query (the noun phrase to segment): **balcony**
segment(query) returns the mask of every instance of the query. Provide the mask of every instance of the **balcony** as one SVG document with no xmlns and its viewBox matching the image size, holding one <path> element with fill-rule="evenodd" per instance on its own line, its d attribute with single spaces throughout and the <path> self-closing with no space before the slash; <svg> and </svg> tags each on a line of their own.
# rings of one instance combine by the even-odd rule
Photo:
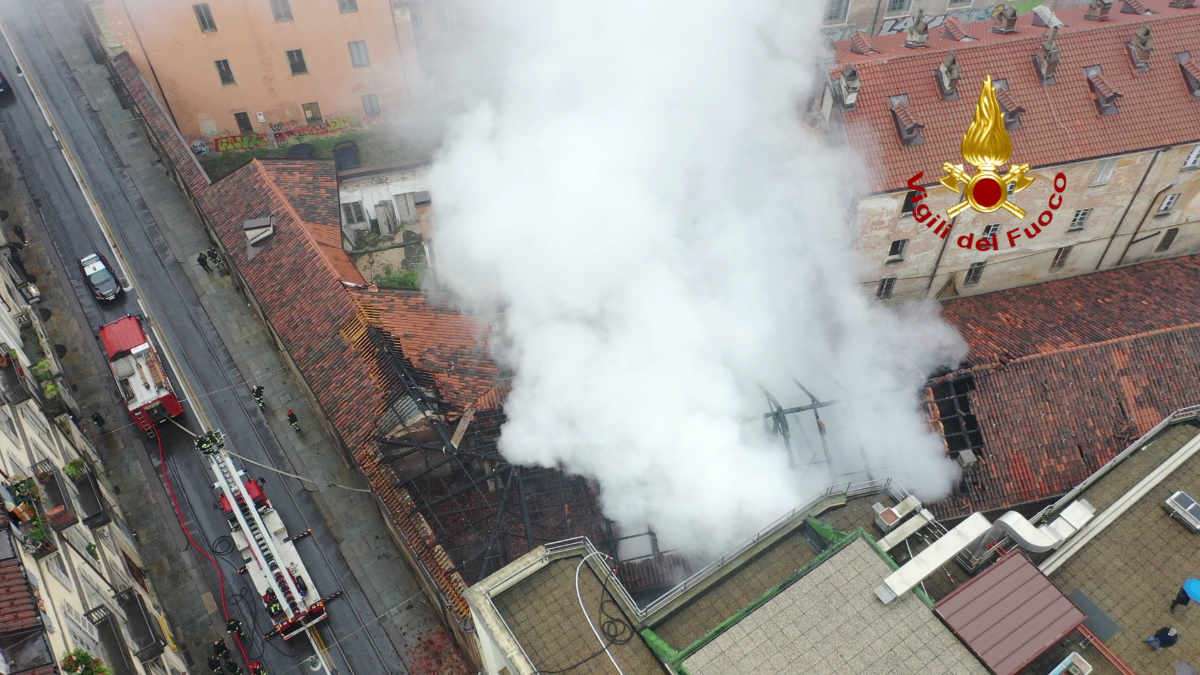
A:
<svg viewBox="0 0 1200 675">
<path fill-rule="evenodd" d="M 61 531 L 78 522 L 78 517 L 69 498 L 63 488 L 62 483 L 62 478 L 55 466 L 49 460 L 44 460 L 37 463 L 34 467 L 34 474 L 41 487 L 43 495 L 43 504 L 45 508 L 45 519 L 55 531 Z"/>
<path fill-rule="evenodd" d="M 79 493 L 79 512 L 82 517 L 84 525 L 91 529 L 96 529 L 111 522 L 111 515 L 109 505 L 103 493 L 100 488 L 98 480 L 91 466 L 81 459 L 76 459 L 64 466 L 64 472 L 75 485 Z"/>
<path fill-rule="evenodd" d="M 116 615 L 106 605 L 100 605 L 84 613 L 86 617 L 97 629 L 106 662 L 116 673 L 130 673 L 135 672 L 128 646 L 120 629 Z"/>
<path fill-rule="evenodd" d="M 32 397 L 37 388 L 25 369 L 21 366 L 15 351 L 4 351 L 0 356 L 0 394 L 7 403 L 15 405 L 23 402 Z"/>
<path fill-rule="evenodd" d="M 129 629 L 134 651 L 138 659 L 144 663 L 154 659 L 162 654 L 166 643 L 157 620 L 149 611 L 142 596 L 132 587 L 119 592 L 116 599 L 129 620 Z"/>
<path fill-rule="evenodd" d="M 10 510 L 11 516 L 16 518 L 23 544 L 36 559 L 40 559 L 58 550 L 53 532 L 45 526 L 46 517 L 43 513 L 39 499 L 40 490 L 38 482 L 31 478 L 19 478 L 9 485 L 0 485 L 0 495 L 7 493 L 8 500 L 14 505 Z"/>
</svg>

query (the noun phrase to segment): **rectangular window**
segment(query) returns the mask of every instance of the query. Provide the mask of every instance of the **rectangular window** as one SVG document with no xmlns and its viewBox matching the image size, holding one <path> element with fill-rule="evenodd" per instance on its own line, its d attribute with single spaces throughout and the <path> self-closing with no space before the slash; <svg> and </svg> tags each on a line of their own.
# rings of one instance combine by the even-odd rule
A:
<svg viewBox="0 0 1200 675">
<path fill-rule="evenodd" d="M 65 588 L 73 590 L 71 583 L 70 575 L 63 557 L 64 553 L 59 551 L 50 557 L 48 566 L 53 575 Z"/>
<path fill-rule="evenodd" d="M 303 53 L 301 49 L 287 50 L 286 54 L 292 75 L 296 75 L 307 74 L 307 69 Z"/>
<path fill-rule="evenodd" d="M 351 60 L 354 67 L 364 67 L 369 66 L 369 58 L 366 41 L 350 41 L 348 45 Z"/>
<path fill-rule="evenodd" d="M 1181 195 L 1181 193 L 1172 193 L 1163 198 L 1162 202 L 1161 202 L 1157 211 L 1157 215 L 1164 215 L 1169 214 Z"/>
<path fill-rule="evenodd" d="M 906 239 L 892 241 L 889 251 L 887 262 L 893 262 L 901 260 L 908 240 Z"/>
<path fill-rule="evenodd" d="M 1078 231 L 1083 229 L 1088 218 L 1092 210 L 1090 207 L 1085 209 L 1080 209 L 1075 211 L 1069 224 L 1068 231 Z"/>
<path fill-rule="evenodd" d="M 1197 146 L 1193 147 L 1186 159 L 1183 168 L 1188 169 L 1200 168 L 1200 143 Z"/>
<path fill-rule="evenodd" d="M 847 15 L 849 0 L 827 0 L 826 9 L 824 20 L 827 22 L 841 22 L 845 21 Z"/>
<path fill-rule="evenodd" d="M 253 128 L 248 115 L 246 112 L 234 113 L 234 118 L 239 130 L 243 134 L 249 134 L 253 133 Z"/>
<path fill-rule="evenodd" d="M 322 118 L 318 102 L 303 103 L 302 106 L 305 118 L 307 124 L 316 124 L 321 122 Z"/>
<path fill-rule="evenodd" d="M 1109 159 L 1101 161 L 1098 165 L 1096 172 L 1089 186 L 1101 186 L 1107 184 L 1111 178 L 1114 171 L 1117 165 L 1117 159 Z"/>
<path fill-rule="evenodd" d="M 911 214 L 914 208 L 914 198 L 919 196 L 919 192 L 914 190 L 907 193 L 902 209 L 902 216 Z"/>
<path fill-rule="evenodd" d="M 972 263 L 969 267 L 966 274 L 965 281 L 965 285 L 971 285 L 979 283 L 987 261 L 982 262 Z"/>
<path fill-rule="evenodd" d="M 1162 252 L 1168 250 L 1178 235 L 1179 228 L 1175 227 L 1164 231 L 1162 238 L 1155 250 L 1157 252 Z"/>
<path fill-rule="evenodd" d="M 214 61 L 222 85 L 232 85 L 236 83 L 228 61 L 225 59 Z"/>
<path fill-rule="evenodd" d="M 193 8 L 202 32 L 213 32 L 217 30 L 211 11 L 210 7 L 208 3 L 193 4 Z"/>
<path fill-rule="evenodd" d="M 971 0 L 949 0 L 948 6 L 953 7 L 958 6 L 962 6 L 970 4 Z"/>
<path fill-rule="evenodd" d="M 1050 267 L 1051 270 L 1059 269 L 1064 266 L 1073 247 L 1071 246 L 1067 246 L 1058 249 L 1055 254 Z"/>
<path fill-rule="evenodd" d="M 342 204 L 343 216 L 347 223 L 360 223 L 365 221 L 365 214 L 361 202 L 347 203 Z"/>
<path fill-rule="evenodd" d="M 982 238 L 988 238 L 999 233 L 1000 226 L 999 222 L 998 223 L 990 224 L 985 227 L 982 234 Z"/>
<path fill-rule="evenodd" d="M 362 96 L 362 102 L 364 113 L 366 117 L 376 117 L 380 115 L 381 111 L 378 95 L 372 94 L 366 94 Z"/>
<path fill-rule="evenodd" d="M 290 7 L 289 0 L 271 0 L 271 8 L 276 22 L 288 22 L 293 20 L 292 13 Z"/>
<path fill-rule="evenodd" d="M 357 2 L 356 0 L 338 0 L 339 11 L 342 13 L 350 13 L 358 11 Z"/>
<path fill-rule="evenodd" d="M 876 294 L 878 298 L 883 299 L 891 298 L 893 293 L 894 286 L 896 281 L 896 277 L 888 277 L 880 280 Z"/>
<path fill-rule="evenodd" d="M 909 10 L 910 4 L 910 0 L 888 0 L 887 9 L 887 13 L 895 13 Z"/>
</svg>

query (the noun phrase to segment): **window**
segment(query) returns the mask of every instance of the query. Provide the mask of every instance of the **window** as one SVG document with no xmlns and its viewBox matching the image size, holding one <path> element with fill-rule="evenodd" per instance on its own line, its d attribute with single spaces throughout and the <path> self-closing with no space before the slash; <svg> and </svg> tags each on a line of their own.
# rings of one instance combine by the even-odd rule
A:
<svg viewBox="0 0 1200 675">
<path fill-rule="evenodd" d="M 1063 267 L 1073 247 L 1072 246 L 1068 246 L 1057 249 L 1049 269 L 1054 270 Z"/>
<path fill-rule="evenodd" d="M 362 102 L 364 113 L 367 117 L 376 117 L 380 115 L 381 111 L 378 96 L 374 94 L 366 94 L 362 96 Z"/>
<path fill-rule="evenodd" d="M 887 9 L 887 13 L 895 13 L 909 10 L 910 4 L 910 0 L 888 0 Z"/>
<path fill-rule="evenodd" d="M 322 118 L 318 102 L 303 103 L 302 106 L 305 118 L 307 124 L 316 124 L 321 122 Z"/>
<path fill-rule="evenodd" d="M 294 20 L 292 14 L 290 7 L 289 0 L 271 0 L 271 8 L 276 22 L 286 22 Z"/>
<path fill-rule="evenodd" d="M 878 298 L 885 299 L 892 297 L 894 286 L 896 281 L 896 277 L 888 277 L 880 280 L 876 294 Z"/>
<path fill-rule="evenodd" d="M 999 233 L 1000 226 L 999 222 L 998 223 L 990 224 L 985 227 L 982 234 L 982 238 L 988 238 Z"/>
<path fill-rule="evenodd" d="M 1014 192 L 1015 188 L 1015 181 L 1013 182 L 1009 182 L 1007 185 L 1007 194 L 1011 196 Z"/>
<path fill-rule="evenodd" d="M 355 202 L 353 203 L 346 203 L 342 204 L 343 218 L 348 223 L 360 223 L 365 221 L 365 214 L 361 202 Z"/>
<path fill-rule="evenodd" d="M 288 60 L 292 75 L 299 75 L 308 73 L 302 50 L 299 49 L 285 51 Z"/>
<path fill-rule="evenodd" d="M 948 6 L 953 7 L 958 6 L 962 6 L 970 4 L 971 0 L 949 0 Z"/>
<path fill-rule="evenodd" d="M 215 61 L 215 65 L 219 75 L 220 79 L 222 85 L 231 85 L 236 84 L 234 77 L 227 59 L 223 59 Z"/>
<path fill-rule="evenodd" d="M 239 112 L 233 114 L 239 130 L 243 134 L 250 134 L 254 132 L 248 114 L 245 112 Z"/>
<path fill-rule="evenodd" d="M 841 22 L 845 21 L 847 15 L 849 0 L 827 0 L 826 10 L 824 18 L 825 22 Z"/>
<path fill-rule="evenodd" d="M 193 4 L 193 8 L 202 32 L 213 32 L 217 30 L 211 11 L 210 7 L 208 3 Z"/>
<path fill-rule="evenodd" d="M 914 190 L 907 193 L 902 209 L 902 216 L 911 214 L 914 208 L 914 200 L 920 193 Z"/>
<path fill-rule="evenodd" d="M 1177 236 L 1179 231 L 1178 227 L 1164 231 L 1162 238 L 1155 250 L 1157 252 L 1162 252 L 1168 250 L 1173 243 Z"/>
<path fill-rule="evenodd" d="M 906 239 L 892 241 L 888 255 L 888 262 L 894 262 L 902 259 L 905 248 L 908 240 Z"/>
<path fill-rule="evenodd" d="M 969 267 L 966 274 L 965 281 L 965 285 L 972 285 L 978 283 L 980 280 L 987 261 L 982 262 L 972 263 Z"/>
<path fill-rule="evenodd" d="M 1116 167 L 1117 163 L 1117 159 L 1106 159 L 1099 163 L 1095 174 L 1089 186 L 1100 186 L 1108 183 Z"/>
<path fill-rule="evenodd" d="M 350 13 L 358 11 L 357 2 L 356 0 L 338 0 L 338 5 L 340 13 Z"/>
<path fill-rule="evenodd" d="M 1200 168 L 1200 143 L 1197 146 L 1193 147 L 1186 159 L 1183 166 L 1184 169 L 1191 169 Z"/>
<path fill-rule="evenodd" d="M 348 43 L 351 61 L 354 67 L 364 67 L 369 66 L 369 58 L 367 48 L 365 41 L 353 41 Z"/>
<path fill-rule="evenodd" d="M 1160 204 L 1156 215 L 1164 215 L 1169 214 L 1181 195 L 1181 193 L 1172 193 L 1163 198 L 1162 202 Z"/>
<path fill-rule="evenodd" d="M 71 583 L 70 575 L 63 557 L 64 553 L 60 552 L 50 556 L 48 567 L 55 578 L 66 588 L 73 590 Z"/>
<path fill-rule="evenodd" d="M 1067 231 L 1077 231 L 1082 230 L 1092 210 L 1090 207 L 1085 209 L 1080 209 L 1075 211 L 1073 215 Z"/>
</svg>

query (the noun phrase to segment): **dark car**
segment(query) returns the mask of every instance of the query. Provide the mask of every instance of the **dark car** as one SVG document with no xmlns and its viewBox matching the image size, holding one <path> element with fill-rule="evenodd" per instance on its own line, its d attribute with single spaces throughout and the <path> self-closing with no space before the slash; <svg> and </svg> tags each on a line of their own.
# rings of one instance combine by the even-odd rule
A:
<svg viewBox="0 0 1200 675">
<path fill-rule="evenodd" d="M 79 264 L 84 277 L 93 294 L 98 301 L 111 301 L 120 295 L 122 291 L 121 285 L 104 256 L 100 254 L 92 253 L 80 259 Z"/>
</svg>

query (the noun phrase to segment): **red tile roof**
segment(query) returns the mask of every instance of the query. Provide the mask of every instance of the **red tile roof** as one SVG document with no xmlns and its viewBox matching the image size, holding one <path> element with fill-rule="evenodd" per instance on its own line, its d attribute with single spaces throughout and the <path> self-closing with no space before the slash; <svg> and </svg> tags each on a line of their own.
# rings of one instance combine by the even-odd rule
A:
<svg viewBox="0 0 1200 675">
<path fill-rule="evenodd" d="M 1200 400 L 1200 283 L 1200 256 L 1193 255 L 945 302 L 944 315 L 970 344 L 969 369 L 945 377 L 973 376 L 976 388 L 968 396 L 985 442 L 976 465 L 967 472 L 962 491 L 932 507 L 942 517 L 958 517 L 973 511 L 991 511 L 1051 499 L 1068 491 L 1174 410 Z"/>
<path fill-rule="evenodd" d="M 1170 9 L 1168 0 L 1149 0 L 1153 16 L 1112 13 L 1108 22 L 1084 21 L 1085 6 L 1056 12 L 1067 25 L 1059 30 L 1057 41 L 1061 54 L 1054 85 L 1042 86 L 1031 59 L 1039 52 L 1049 30 L 1032 25 L 1033 14 L 1019 16 L 1016 33 L 1000 35 L 983 28 L 986 23 L 968 25 L 979 40 L 963 43 L 946 37 L 944 31 L 930 31 L 926 49 L 904 49 L 905 33 L 872 37 L 877 54 L 855 54 L 854 39 L 836 43 L 837 70 L 854 63 L 862 83 L 855 110 L 842 112 L 848 141 L 878 169 L 870 187 L 875 193 L 899 190 L 920 170 L 930 177 L 943 162 L 959 158 L 961 138 L 972 119 L 978 91 L 985 75 L 1007 80 L 1009 95 L 1025 107 L 1020 129 L 1010 130 L 1014 161 L 1038 167 L 1200 140 L 1200 103 L 1189 93 L 1175 55 L 1187 50 L 1200 59 L 1200 9 Z M 907 93 L 909 113 L 924 126 L 922 145 L 903 146 L 892 122 L 889 97 Z M 1101 65 L 1105 86 L 1123 94 L 1116 115 L 1099 115 L 1083 68 Z M 932 75 L 949 49 L 956 52 L 963 93 L 957 100 L 943 100 Z M 1136 29 L 1144 25 L 1151 27 L 1155 47 L 1145 73 L 1131 68 L 1126 44 Z"/>
<path fill-rule="evenodd" d="M 0 561 L 0 636 L 8 636 L 39 628 L 43 625 L 36 601 L 27 580 L 19 556 Z M 0 536 L 9 536 L 6 531 L 0 531 Z"/>
</svg>

